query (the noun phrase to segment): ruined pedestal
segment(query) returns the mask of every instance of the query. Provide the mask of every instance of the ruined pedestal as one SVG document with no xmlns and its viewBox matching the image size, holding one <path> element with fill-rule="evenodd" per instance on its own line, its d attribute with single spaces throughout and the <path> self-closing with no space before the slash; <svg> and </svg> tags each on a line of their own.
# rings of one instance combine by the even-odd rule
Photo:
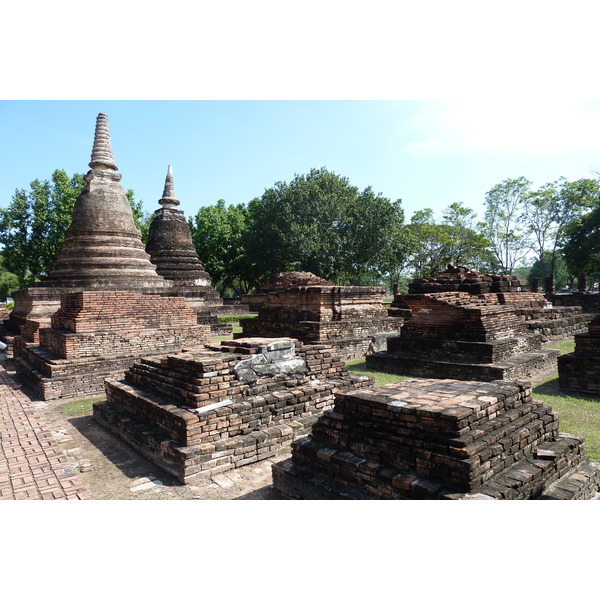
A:
<svg viewBox="0 0 600 600">
<path fill-rule="evenodd" d="M 372 377 L 349 373 L 331 347 L 324 345 L 304 345 L 292 339 L 275 339 L 245 338 L 157 359 L 141 359 L 130 368 L 123 379 L 106 381 L 106 401 L 94 405 L 94 418 L 129 444 L 141 454 L 185 483 L 197 477 L 235 468 L 274 456 L 294 439 L 309 432 L 312 424 L 323 411 L 332 405 L 334 391 L 372 386 Z"/>
<path fill-rule="evenodd" d="M 485 294 L 473 296 L 465 292 L 448 292 L 442 293 L 405 295 L 404 300 L 411 310 L 411 318 L 405 322 L 399 337 L 388 338 L 387 350 L 367 356 L 366 361 L 368 367 L 376 370 L 412 376 L 486 381 L 521 378 L 556 368 L 556 361 L 559 351 L 541 349 L 541 335 L 529 333 L 511 303 L 501 303 L 501 294 Z"/>
<path fill-rule="evenodd" d="M 510 275 L 487 274 L 461 266 L 448 265 L 447 270 L 428 277 L 416 278 L 409 284 L 409 294 L 428 294 L 455 291 L 468 293 L 475 296 L 483 294 L 497 294 L 501 304 L 511 304 L 515 309 L 516 313 L 525 323 L 525 328 L 531 333 L 540 334 L 543 342 L 565 339 L 586 331 L 591 316 L 583 313 L 581 308 L 575 305 L 550 304 L 540 292 L 528 291 L 527 281 Z M 404 295 L 396 294 L 390 310 L 404 310 L 408 308 L 403 300 Z"/>
<path fill-rule="evenodd" d="M 389 336 L 397 335 L 403 321 L 389 316 L 382 304 L 385 288 L 373 286 L 334 286 L 310 274 L 300 280 L 295 273 L 279 274 L 280 283 L 264 289 L 265 294 L 260 306 L 257 318 L 241 321 L 243 332 L 239 336 L 261 336 L 268 337 L 289 336 L 307 343 L 326 343 L 332 345 L 345 361 L 364 357 L 368 353 L 385 346 L 385 341 Z"/>
<path fill-rule="evenodd" d="M 561 390 L 600 395 L 600 314 L 591 321 L 587 333 L 575 335 L 575 347 L 574 352 L 560 356 L 558 360 L 559 383 Z"/>
<path fill-rule="evenodd" d="M 104 391 L 104 378 L 119 376 L 136 360 L 143 356 L 160 355 L 187 347 L 201 346 L 210 342 L 210 327 L 196 324 L 196 315 L 185 305 L 184 298 L 164 298 L 159 296 L 136 294 L 125 291 L 86 291 L 62 295 L 60 309 L 52 316 L 48 325 L 30 332 L 25 326 L 21 335 L 14 340 L 15 367 L 19 378 L 45 400 L 61 398 L 93 396 Z"/>
<path fill-rule="evenodd" d="M 424 379 L 405 381 L 373 389 L 336 393 L 334 409 L 324 414 L 315 424 L 310 435 L 293 443 L 291 458 L 273 466 L 273 486 L 283 497 L 301 499 L 464 499 L 477 498 L 500 499 L 585 499 L 598 497 L 600 490 L 600 465 L 591 463 L 583 456 L 583 438 L 558 433 L 558 416 L 547 406 L 532 399 L 530 385 L 517 382 L 491 382 L 487 383 Z"/>
</svg>

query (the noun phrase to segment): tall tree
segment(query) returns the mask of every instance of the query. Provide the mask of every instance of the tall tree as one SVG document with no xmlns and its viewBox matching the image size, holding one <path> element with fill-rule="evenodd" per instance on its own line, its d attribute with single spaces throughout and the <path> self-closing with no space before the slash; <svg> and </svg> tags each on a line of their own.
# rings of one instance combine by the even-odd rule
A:
<svg viewBox="0 0 600 600">
<path fill-rule="evenodd" d="M 19 289 L 19 281 L 17 276 L 6 269 L 4 265 L 4 259 L 2 253 L 0 253 L 0 301 L 2 301 L 13 292 Z"/>
<path fill-rule="evenodd" d="M 448 263 L 457 264 L 476 268 L 480 270 L 491 270 L 493 263 L 493 257 L 489 250 L 489 242 L 483 234 L 477 231 L 475 212 L 459 203 L 453 203 L 444 210 L 442 222 L 436 222 L 433 211 L 429 208 L 416 211 L 413 215 L 410 223 L 407 227 L 413 239 L 413 251 L 409 261 L 409 265 L 416 276 L 427 276 L 444 270 Z"/>
<path fill-rule="evenodd" d="M 225 200 L 221 199 L 213 206 L 205 206 L 200 209 L 197 214 L 188 219 L 193 241 L 199 257 L 211 277 L 213 284 L 221 294 L 226 294 L 234 288 L 238 288 L 244 293 L 248 291 L 255 286 L 259 275 L 254 267 L 247 259 L 246 240 L 248 225 L 247 208 L 242 204 L 225 206 Z"/>
<path fill-rule="evenodd" d="M 311 170 L 307 175 L 297 175 L 290 183 L 278 182 L 260 197 L 251 201 L 248 206 L 249 223 L 248 254 L 250 261 L 266 274 L 290 270 L 305 270 L 336 283 L 352 283 L 363 280 L 368 272 L 374 277 L 388 272 L 405 259 L 406 247 L 403 226 L 404 215 L 399 201 L 393 202 L 367 188 L 362 193 L 344 177 L 321 168 Z"/>
<path fill-rule="evenodd" d="M 492 250 L 502 272 L 510 275 L 515 266 L 530 253 L 531 246 L 528 234 L 522 230 L 524 204 L 529 195 L 531 182 L 523 177 L 516 179 L 508 179 L 495 186 L 486 193 L 485 203 L 486 209 L 484 217 L 484 221 L 481 225 L 481 231 L 490 242 Z"/>
<path fill-rule="evenodd" d="M 591 206 L 600 201 L 600 186 L 598 181 L 590 179 L 581 179 L 570 183 L 562 176 L 559 180 L 545 185 L 535 192 L 531 192 L 526 199 L 524 215 L 524 223 L 529 229 L 532 235 L 532 246 L 538 257 L 540 274 L 544 276 L 548 273 L 556 274 L 557 262 L 559 255 L 558 250 L 566 241 L 567 225 L 575 221 L 589 210 Z M 545 260 L 548 253 L 549 260 Z"/>
</svg>

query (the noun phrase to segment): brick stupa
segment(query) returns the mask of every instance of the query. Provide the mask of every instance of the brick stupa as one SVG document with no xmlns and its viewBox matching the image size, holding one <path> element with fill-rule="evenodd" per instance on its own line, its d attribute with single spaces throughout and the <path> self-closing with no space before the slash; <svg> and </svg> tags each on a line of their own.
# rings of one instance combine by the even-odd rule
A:
<svg viewBox="0 0 600 600">
<path fill-rule="evenodd" d="M 242 320 L 243 333 L 233 334 L 242 337 L 254 336 L 267 337 L 287 336 L 298 339 L 305 343 L 325 343 L 333 345 L 344 360 L 363 358 L 367 353 L 385 346 L 385 340 L 390 336 L 397 335 L 403 320 L 387 316 L 387 311 L 382 304 L 385 288 L 378 286 L 337 286 L 310 273 L 279 273 L 270 284 L 259 289 L 260 303 L 257 318 Z"/>
<path fill-rule="evenodd" d="M 233 307 L 225 307 L 222 300 L 212 285 L 210 276 L 200 260 L 193 243 L 191 232 L 182 210 L 177 208 L 180 203 L 176 196 L 172 168 L 169 164 L 162 197 L 158 202 L 163 206 L 155 211 L 153 220 L 150 226 L 146 251 L 159 274 L 174 285 L 173 294 L 184 297 L 188 306 L 197 313 L 198 323 L 210 324 L 213 335 L 231 334 L 232 324 L 219 323 L 217 316 L 229 315 Z M 241 312 L 248 312 L 247 306 Z M 236 307 L 239 315 L 240 306 Z"/>
<path fill-rule="evenodd" d="M 60 307 L 60 296 L 68 292 L 95 289 L 129 290 L 139 293 L 166 294 L 173 285 L 156 272 L 156 266 L 152 264 L 141 240 L 141 234 L 136 228 L 130 204 L 120 181 L 122 176 L 118 174 L 112 151 L 107 116 L 101 112 L 97 118 L 89 171 L 85 176 L 85 187 L 75 203 L 71 223 L 58 256 L 47 277 L 13 294 L 15 305 L 4 326 L 13 335 L 19 335 L 28 320 L 28 332 L 36 337 L 30 341 L 39 341 L 34 328 L 49 324 L 50 316 Z"/>
<path fill-rule="evenodd" d="M 97 118 L 90 168 L 85 177 L 86 185 L 74 205 L 72 222 L 66 233 L 60 253 L 47 278 L 42 282 L 14 293 L 15 305 L 7 324 L 15 334 L 13 345 L 16 371 L 20 378 L 47 399 L 88 395 L 102 390 L 104 377 L 122 372 L 139 356 L 177 350 L 183 345 L 200 345 L 209 341 L 210 331 L 208 326 L 197 324 L 195 313 L 186 307 L 183 299 L 162 297 L 175 295 L 173 284 L 158 274 L 146 251 L 134 222 L 131 208 L 120 180 L 112 153 L 106 115 L 100 113 Z"/>
</svg>

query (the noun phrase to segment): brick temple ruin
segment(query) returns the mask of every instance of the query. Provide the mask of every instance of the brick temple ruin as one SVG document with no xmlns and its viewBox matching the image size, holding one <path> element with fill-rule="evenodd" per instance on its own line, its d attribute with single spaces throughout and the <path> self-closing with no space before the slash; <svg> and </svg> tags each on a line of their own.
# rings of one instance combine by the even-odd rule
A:
<svg viewBox="0 0 600 600">
<path fill-rule="evenodd" d="M 589 325 L 587 333 L 575 335 L 575 350 L 571 353 L 561 355 L 558 360 L 559 385 L 562 391 L 596 395 L 600 395 L 600 315 L 596 315 Z"/>
<path fill-rule="evenodd" d="M 278 274 L 268 285 L 262 287 L 253 298 L 243 298 L 258 308 L 258 317 L 241 321 L 243 332 L 237 336 L 279 337 L 283 336 L 295 338 L 305 343 L 326 343 L 332 345 L 345 361 L 361 358 L 370 352 L 385 346 L 385 341 L 388 337 L 397 335 L 403 321 L 389 316 L 382 303 L 386 288 L 377 286 L 337 286 L 311 273 L 290 272 Z"/>
<path fill-rule="evenodd" d="M 315 419 L 332 405 L 334 391 L 362 388 L 374 384 L 371 377 L 351 373 L 330 346 L 302 343 L 290 338 L 242 338 L 198 349 L 157 358 L 145 358 L 135 363 L 125 374 L 124 378 L 106 381 L 106 401 L 94 404 L 94 418 L 148 459 L 184 483 L 200 476 L 215 474 L 274 456 L 293 440 L 308 433 Z"/>
<path fill-rule="evenodd" d="M 451 291 L 434 293 L 408 294 L 402 300 L 411 312 L 411 318 L 404 322 L 399 336 L 388 338 L 387 350 L 368 355 L 366 361 L 367 366 L 375 370 L 411 376 L 483 381 L 517 379 L 556 369 L 558 350 L 542 349 L 542 339 L 540 333 L 531 333 L 515 310 L 513 298 L 516 294 L 506 293 L 486 293 L 475 296 L 463 291 Z M 537 295 L 519 292 L 519 306 L 525 306 L 529 296 L 532 304 L 538 303 Z"/>
<path fill-rule="evenodd" d="M 176 196 L 172 168 L 169 164 L 162 197 L 159 201 L 161 208 L 155 211 L 149 230 L 148 240 L 145 249 L 156 268 L 158 274 L 173 284 L 172 294 L 186 298 L 186 305 L 196 312 L 199 323 L 211 325 L 212 335 L 230 335 L 233 326 L 229 323 L 220 323 L 217 317 L 235 314 L 248 314 L 249 310 L 248 305 L 226 306 L 212 285 L 210 276 L 200 260 L 194 246 L 189 226 L 182 210 L 177 208 L 180 203 Z"/>
<path fill-rule="evenodd" d="M 197 324 L 197 313 L 187 307 L 184 299 L 177 297 L 177 287 L 158 273 L 142 242 L 113 157 L 107 118 L 102 112 L 97 119 L 90 168 L 85 177 L 85 187 L 75 202 L 72 221 L 57 259 L 44 280 L 14 293 L 15 306 L 4 326 L 11 333 L 16 371 L 20 378 L 46 399 L 92 394 L 103 389 L 103 378 L 127 367 L 139 356 L 175 350 L 184 345 L 194 346 L 208 342 L 211 327 Z M 112 323 L 120 324 L 116 330 Z"/>
<path fill-rule="evenodd" d="M 528 282 L 511 275 L 487 274 L 461 266 L 448 265 L 447 270 L 428 277 L 415 278 L 409 285 L 408 294 L 427 294 L 454 291 L 465 292 L 475 296 L 490 293 L 500 294 L 513 305 L 516 313 L 525 323 L 526 328 L 530 333 L 541 334 L 543 342 L 561 340 L 586 331 L 588 324 L 592 317 L 577 304 L 559 304 L 555 306 L 543 295 L 537 291 L 529 291 Z M 390 310 L 408 309 L 401 294 L 395 294 Z"/>
<path fill-rule="evenodd" d="M 530 383 L 516 381 L 474 382 L 423 379 L 404 381 L 373 389 L 345 391 L 336 394 L 334 409 L 322 415 L 313 426 L 312 433 L 292 443 L 292 457 L 272 466 L 274 488 L 283 498 L 302 499 L 449 499 L 600 499 L 600 464 L 592 463 L 584 456 L 584 438 L 559 433 L 558 415 L 541 402 L 532 399 Z"/>
</svg>

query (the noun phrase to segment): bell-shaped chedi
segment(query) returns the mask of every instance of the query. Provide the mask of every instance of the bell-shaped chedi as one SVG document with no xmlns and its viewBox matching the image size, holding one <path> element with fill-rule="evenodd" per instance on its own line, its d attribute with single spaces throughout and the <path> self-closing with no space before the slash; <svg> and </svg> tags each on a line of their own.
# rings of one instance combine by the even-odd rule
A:
<svg viewBox="0 0 600 600">
<path fill-rule="evenodd" d="M 180 203 L 176 197 L 172 169 L 169 164 L 162 198 L 158 201 L 163 207 L 155 211 L 154 218 L 150 226 L 146 251 L 150 255 L 150 259 L 155 266 L 158 274 L 173 282 L 177 285 L 192 286 L 211 286 L 211 277 L 202 264 L 194 247 L 189 226 L 182 211 L 177 208 Z"/>
<path fill-rule="evenodd" d="M 145 250 L 140 234 L 135 225 L 130 203 L 120 182 L 121 178 L 114 160 L 111 147 L 107 116 L 101 112 L 97 118 L 94 142 L 89 171 L 85 176 L 86 186 L 76 201 L 73 211 L 72 222 L 65 235 L 65 240 L 58 257 L 43 285 L 47 286 L 124 289 L 165 288 L 171 285 L 160 277 Z"/>
</svg>

